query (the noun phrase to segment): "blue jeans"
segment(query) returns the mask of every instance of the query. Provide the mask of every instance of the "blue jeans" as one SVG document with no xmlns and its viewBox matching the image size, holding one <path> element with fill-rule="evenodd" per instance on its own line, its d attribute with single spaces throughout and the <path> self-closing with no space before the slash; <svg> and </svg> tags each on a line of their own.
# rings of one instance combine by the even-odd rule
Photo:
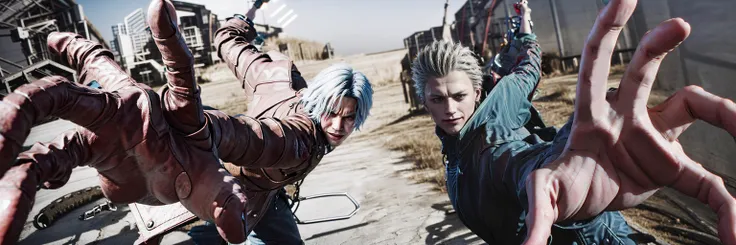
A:
<svg viewBox="0 0 736 245">
<path fill-rule="evenodd" d="M 633 245 L 637 244 L 628 236 L 633 232 L 620 212 L 614 211 L 608 211 L 600 214 L 591 220 L 587 221 L 573 222 L 569 222 L 562 224 L 555 224 L 552 228 L 552 234 L 549 240 L 549 244 L 595 245 L 593 244 L 618 245 Z"/>
<path fill-rule="evenodd" d="M 285 192 L 282 188 L 269 206 L 265 215 L 255 227 L 253 231 L 248 235 L 246 243 L 250 245 L 275 244 L 303 244 L 296 222 L 286 200 L 287 197 Z M 220 244 L 226 244 L 217 231 L 216 226 L 208 221 L 205 225 L 194 227 L 188 233 L 194 242 L 199 245 Z"/>
</svg>

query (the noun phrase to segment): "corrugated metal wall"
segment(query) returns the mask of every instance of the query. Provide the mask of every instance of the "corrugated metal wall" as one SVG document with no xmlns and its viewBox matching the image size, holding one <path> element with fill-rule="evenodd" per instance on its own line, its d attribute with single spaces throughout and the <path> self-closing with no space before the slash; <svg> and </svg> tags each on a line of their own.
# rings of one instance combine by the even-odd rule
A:
<svg viewBox="0 0 736 245">
<path fill-rule="evenodd" d="M 736 8 L 736 1 L 720 0 L 700 0 L 696 1 L 686 0 L 646 0 L 641 2 L 641 13 L 638 18 L 643 19 L 640 33 L 653 28 L 662 21 L 670 18 L 681 17 L 691 24 L 692 30 L 691 36 L 674 52 L 663 61 L 655 87 L 663 89 L 674 90 L 689 85 L 698 85 L 710 92 L 732 100 L 736 100 L 736 30 L 736 17 L 733 13 Z M 707 168 L 736 179 L 736 143 L 733 137 L 726 132 L 702 122 L 695 124 L 679 138 L 688 154 Z"/>
</svg>

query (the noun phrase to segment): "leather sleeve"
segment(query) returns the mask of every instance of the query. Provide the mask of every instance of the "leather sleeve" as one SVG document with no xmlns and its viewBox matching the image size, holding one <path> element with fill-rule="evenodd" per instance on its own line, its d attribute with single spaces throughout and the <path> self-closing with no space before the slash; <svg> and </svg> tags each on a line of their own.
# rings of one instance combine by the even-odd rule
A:
<svg viewBox="0 0 736 245">
<path fill-rule="evenodd" d="M 115 91 L 129 85 L 133 85 L 134 83 L 127 74 L 116 64 L 112 52 L 104 48 L 101 44 L 85 39 L 80 34 L 65 32 L 53 32 L 47 36 L 47 45 L 50 52 L 61 57 L 64 62 L 78 72 L 78 82 L 85 85 L 94 80 L 98 82 L 104 91 Z"/>
<path fill-rule="evenodd" d="M 6 121 L 8 125 L 0 125 L 0 133 L 5 137 L 2 144 L 13 143 L 19 147 L 25 140 L 32 126 L 37 122 L 50 116 L 55 116 L 69 120 L 81 126 L 92 129 L 105 123 L 118 112 L 120 101 L 110 93 L 106 93 L 93 89 L 76 85 L 62 77 L 57 76 L 53 77 L 47 77 L 33 83 L 22 86 L 4 98 L 0 105 L 0 114 L 10 119 Z M 15 159 L 16 153 L 7 155 L 4 151 L 0 156 L 7 157 L 6 159 Z M 4 172 L 8 168 L 0 168 L 0 172 Z"/>
<path fill-rule="evenodd" d="M 215 44 L 217 48 L 218 57 L 227 64 L 230 69 L 241 83 L 242 87 L 249 86 L 245 79 L 256 79 L 261 71 L 271 60 L 267 55 L 257 50 L 257 48 L 249 43 L 255 38 L 257 34 L 255 29 L 243 20 L 236 18 L 230 18 L 215 34 Z"/>
<path fill-rule="evenodd" d="M 165 76 L 167 84 L 161 92 L 162 103 L 165 108 L 164 115 L 173 128 L 186 135 L 201 129 L 205 122 L 199 88 L 194 75 L 194 58 L 177 26 L 173 25 L 172 21 L 176 16 L 173 6 L 167 6 L 161 1 L 157 12 L 148 13 L 147 18 L 155 45 L 160 52 L 165 69 Z"/>
<path fill-rule="evenodd" d="M 83 130 L 70 130 L 55 138 L 53 141 L 45 143 L 40 142 L 33 145 L 32 148 L 18 155 L 18 162 L 29 162 L 34 163 L 31 165 L 33 172 L 37 173 L 37 179 L 45 188 L 54 189 L 61 187 L 68 181 L 74 168 L 78 166 L 82 166 L 86 164 L 90 156 L 89 147 L 86 140 L 86 136 L 90 136 L 91 132 Z"/>
<path fill-rule="evenodd" d="M 219 111 L 204 111 L 212 123 L 214 139 L 221 159 L 238 166 L 249 168 L 274 168 L 287 169 L 297 166 L 310 158 L 310 154 L 324 150 L 325 143 L 321 131 L 313 121 L 305 115 L 301 114 L 290 115 L 282 119 L 270 118 L 257 119 L 241 115 L 235 117 L 229 116 Z"/>
</svg>

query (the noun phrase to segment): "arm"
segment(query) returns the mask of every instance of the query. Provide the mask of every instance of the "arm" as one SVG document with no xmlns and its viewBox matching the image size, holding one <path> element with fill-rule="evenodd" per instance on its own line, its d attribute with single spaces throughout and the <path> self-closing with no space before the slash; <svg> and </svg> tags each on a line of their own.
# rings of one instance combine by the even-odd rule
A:
<svg viewBox="0 0 736 245">
<path fill-rule="evenodd" d="M 148 7 L 147 22 L 150 27 L 151 34 L 157 48 L 160 52 L 165 68 L 165 76 L 167 84 L 161 92 L 162 101 L 165 108 L 164 115 L 173 128 L 184 134 L 191 134 L 202 128 L 205 122 L 201 100 L 199 95 L 200 91 L 195 79 L 194 68 L 194 58 L 190 50 L 185 43 L 183 35 L 179 32 L 178 19 L 173 3 L 167 0 L 153 0 Z"/>
<path fill-rule="evenodd" d="M 216 144 L 220 159 L 238 166 L 250 168 L 278 168 L 285 169 L 297 166 L 308 160 L 311 156 L 315 149 L 323 148 L 325 144 L 322 139 L 321 133 L 313 121 L 303 114 L 295 114 L 282 119 L 267 118 L 257 119 L 241 115 L 235 117 L 229 116 L 222 112 L 214 110 L 204 111 L 212 122 L 214 139 Z"/>
<path fill-rule="evenodd" d="M 247 13 L 246 15 L 248 19 L 253 20 L 255 19 L 255 14 L 257 10 L 261 8 L 263 4 L 268 2 L 271 0 L 256 0 L 251 8 Z"/>
<path fill-rule="evenodd" d="M 536 88 L 541 78 L 541 56 L 542 52 L 535 34 L 519 34 L 516 38 L 521 42 L 522 46 L 521 50 L 517 57 L 518 63 L 510 72 L 511 73 L 504 77 L 497 83 L 500 85 L 506 83 L 513 83 L 513 87 L 519 87 L 518 91 L 513 92 L 523 96 L 517 98 L 527 98 Z"/>
<path fill-rule="evenodd" d="M 257 48 L 249 43 L 254 40 L 257 34 L 250 20 L 234 17 L 227 20 L 223 26 L 215 32 L 215 44 L 217 48 L 218 57 L 225 62 L 240 82 L 245 82 L 247 73 L 250 77 L 258 77 L 253 74 L 251 65 L 256 62 L 268 62 L 267 56 L 257 50 Z M 241 84 L 244 86 L 247 84 Z"/>
<path fill-rule="evenodd" d="M 482 115 L 494 115 L 489 119 L 495 122 L 486 125 L 493 128 L 487 130 L 495 131 L 495 137 L 505 138 L 510 135 L 511 131 L 524 126 L 531 116 L 529 110 L 532 105 L 529 99 L 530 95 L 534 91 L 540 80 L 541 66 L 541 49 L 537 43 L 535 34 L 521 34 L 518 39 L 522 45 L 522 49 L 518 55 L 520 62 L 511 70 L 509 74 L 503 77 L 494 85 L 485 87 L 490 89 L 486 97 L 475 113 Z M 476 128 L 472 125 L 467 128 Z M 478 122 L 484 122 L 488 120 L 482 120 Z"/>
<path fill-rule="evenodd" d="M 246 13 L 246 17 L 251 20 L 254 20 L 255 18 L 256 11 L 259 9 L 254 5 L 253 7 L 249 9 L 250 10 Z"/>
<path fill-rule="evenodd" d="M 521 15 L 522 17 L 521 24 L 519 32 L 521 34 L 532 34 L 531 21 L 531 10 L 528 6 L 528 4 L 527 0 L 523 0 L 519 3 L 520 5 Z"/>
</svg>

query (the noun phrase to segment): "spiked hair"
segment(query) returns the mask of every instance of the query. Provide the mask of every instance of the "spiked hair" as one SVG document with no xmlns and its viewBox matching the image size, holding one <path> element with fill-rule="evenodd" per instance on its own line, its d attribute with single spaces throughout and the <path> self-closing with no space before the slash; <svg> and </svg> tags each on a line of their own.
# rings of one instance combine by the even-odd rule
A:
<svg viewBox="0 0 736 245">
<path fill-rule="evenodd" d="M 301 100 L 305 111 L 312 119 L 319 121 L 323 115 L 329 113 L 332 108 L 341 106 L 342 98 L 347 97 L 353 98 L 357 100 L 357 105 L 355 119 L 355 129 L 359 130 L 362 125 L 368 117 L 372 104 L 372 96 L 373 92 L 371 84 L 363 73 L 354 70 L 346 64 L 335 64 L 323 70 L 314 78 L 305 91 Z"/>
<path fill-rule="evenodd" d="M 481 88 L 482 84 L 482 72 L 477 60 L 470 49 L 459 44 L 442 40 L 438 40 L 422 49 L 417 55 L 413 63 L 412 70 L 412 78 L 415 82 L 416 92 L 419 98 L 422 102 L 425 100 L 424 95 L 426 84 L 429 77 L 434 77 L 438 78 L 443 77 L 454 71 L 461 71 L 466 73 L 472 82 L 475 89 Z"/>
</svg>

